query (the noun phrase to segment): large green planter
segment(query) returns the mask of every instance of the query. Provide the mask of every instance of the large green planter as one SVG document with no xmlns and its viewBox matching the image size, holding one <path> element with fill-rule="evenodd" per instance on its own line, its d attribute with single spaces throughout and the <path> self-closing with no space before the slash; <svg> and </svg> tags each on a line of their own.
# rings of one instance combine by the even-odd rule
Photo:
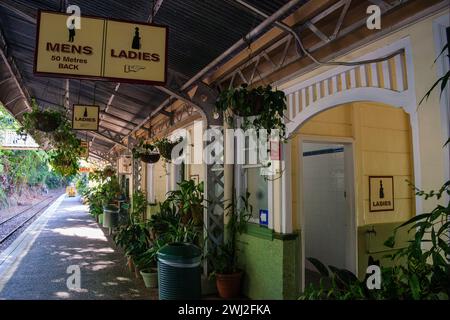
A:
<svg viewBox="0 0 450 320">
<path fill-rule="evenodd" d="M 112 205 L 108 205 L 103 207 L 103 227 L 112 228 L 116 227 L 118 224 L 119 207 Z"/>
<path fill-rule="evenodd" d="M 165 245 L 157 252 L 158 261 L 159 300 L 192 300 L 201 298 L 201 273 L 200 266 L 202 253 L 200 248 L 192 244 L 186 243 L 173 243 Z"/>
<path fill-rule="evenodd" d="M 103 214 L 99 214 L 98 217 L 98 223 L 102 225 L 103 223 Z"/>
</svg>

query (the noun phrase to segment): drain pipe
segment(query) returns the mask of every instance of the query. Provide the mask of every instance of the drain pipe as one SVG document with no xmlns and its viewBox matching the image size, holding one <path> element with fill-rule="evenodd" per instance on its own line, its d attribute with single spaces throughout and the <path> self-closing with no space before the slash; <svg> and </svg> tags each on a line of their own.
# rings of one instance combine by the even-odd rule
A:
<svg viewBox="0 0 450 320">
<path fill-rule="evenodd" d="M 189 88 L 198 81 L 204 77 L 215 68 L 217 67 L 236 52 L 263 33 L 267 28 L 276 23 L 285 15 L 291 10 L 298 5 L 304 3 L 304 0 L 291 0 L 277 11 L 270 16 L 265 15 L 267 18 L 261 23 L 240 40 L 224 52 L 205 67 L 181 87 L 181 92 Z"/>
</svg>

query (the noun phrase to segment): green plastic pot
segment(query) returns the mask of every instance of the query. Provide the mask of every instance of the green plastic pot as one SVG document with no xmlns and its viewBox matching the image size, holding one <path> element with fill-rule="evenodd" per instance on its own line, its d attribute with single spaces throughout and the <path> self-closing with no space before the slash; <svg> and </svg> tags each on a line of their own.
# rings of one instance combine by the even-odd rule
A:
<svg viewBox="0 0 450 320">
<path fill-rule="evenodd" d="M 140 273 L 144 281 L 146 287 L 149 288 L 157 288 L 158 286 L 158 273 L 156 268 L 148 270 L 141 270 Z"/>
</svg>

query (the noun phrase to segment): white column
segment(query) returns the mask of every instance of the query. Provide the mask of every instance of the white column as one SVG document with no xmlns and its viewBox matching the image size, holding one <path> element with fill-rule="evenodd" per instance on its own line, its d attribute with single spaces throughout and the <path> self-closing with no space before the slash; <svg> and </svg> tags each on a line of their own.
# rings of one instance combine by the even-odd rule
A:
<svg viewBox="0 0 450 320">
<path fill-rule="evenodd" d="M 291 142 L 289 139 L 287 143 L 282 144 L 282 166 L 283 170 L 281 186 L 282 212 L 282 224 L 281 229 L 282 233 L 292 233 L 292 204 L 291 173 L 292 175 L 291 166 Z"/>
</svg>

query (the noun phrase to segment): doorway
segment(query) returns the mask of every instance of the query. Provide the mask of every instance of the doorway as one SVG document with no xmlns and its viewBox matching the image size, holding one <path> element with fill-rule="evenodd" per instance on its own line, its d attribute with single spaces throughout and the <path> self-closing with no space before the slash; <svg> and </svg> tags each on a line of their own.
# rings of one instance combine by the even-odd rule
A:
<svg viewBox="0 0 450 320">
<path fill-rule="evenodd" d="M 315 141 L 303 141 L 301 146 L 302 168 L 303 230 L 304 274 L 305 286 L 311 284 L 319 285 L 320 276 L 315 268 L 306 258 L 311 257 L 316 258 L 327 266 L 331 265 L 340 268 L 344 268 L 356 273 L 356 235 L 355 220 L 353 211 L 354 195 L 353 189 L 354 183 L 353 149 L 351 143 L 342 143 Z"/>
</svg>

